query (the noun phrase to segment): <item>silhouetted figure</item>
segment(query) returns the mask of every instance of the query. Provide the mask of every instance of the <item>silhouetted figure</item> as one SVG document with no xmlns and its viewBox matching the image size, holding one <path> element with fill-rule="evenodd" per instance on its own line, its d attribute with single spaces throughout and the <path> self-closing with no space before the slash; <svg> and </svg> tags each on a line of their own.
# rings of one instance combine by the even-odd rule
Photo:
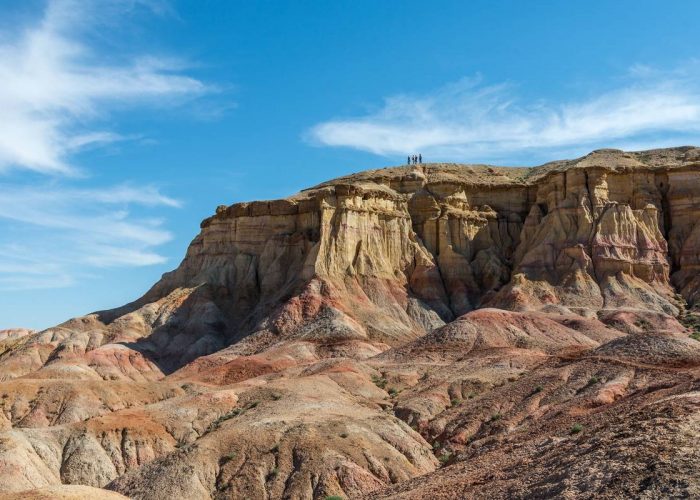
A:
<svg viewBox="0 0 700 500">
<path fill-rule="evenodd" d="M 417 156 L 415 155 L 413 155 L 413 164 L 416 164 L 417 162 Z"/>
<path fill-rule="evenodd" d="M 418 156 L 418 163 L 421 164 L 422 164 L 422 156 L 420 153 Z"/>
<path fill-rule="evenodd" d="M 410 154 L 407 158 L 407 164 L 411 165 L 409 164 L 411 164 L 411 159 Z"/>
</svg>

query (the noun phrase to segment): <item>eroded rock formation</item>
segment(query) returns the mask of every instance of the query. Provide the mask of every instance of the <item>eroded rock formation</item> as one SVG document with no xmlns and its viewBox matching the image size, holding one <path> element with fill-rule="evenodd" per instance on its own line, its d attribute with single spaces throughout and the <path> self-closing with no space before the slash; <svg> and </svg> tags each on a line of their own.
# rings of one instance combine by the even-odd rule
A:
<svg viewBox="0 0 700 500">
<path fill-rule="evenodd" d="M 244 338 L 251 344 L 275 342 L 281 338 L 304 338 L 329 335 L 340 350 L 343 342 L 362 344 L 361 352 L 368 354 L 407 341 L 476 308 L 490 306 L 521 310 L 556 309 L 592 317 L 609 308 L 649 309 L 677 316 L 680 307 L 676 290 L 693 306 L 697 296 L 696 214 L 700 208 L 693 194 L 700 186 L 698 149 L 692 147 L 635 153 L 604 149 L 577 160 L 549 164 L 532 169 L 434 164 L 369 171 L 331 181 L 284 200 L 235 204 L 217 209 L 217 214 L 205 221 L 179 269 L 166 275 L 145 297 L 127 309 L 99 315 L 106 324 L 128 311 L 140 311 L 147 328 L 156 328 L 144 347 L 163 359 L 163 367 L 170 369 Z M 196 333 L 190 339 L 190 322 Z"/>
<path fill-rule="evenodd" d="M 668 449 L 669 441 L 686 447 L 700 436 L 696 409 L 700 343 L 689 337 L 700 304 L 700 196 L 700 149 L 689 147 L 631 153 L 604 149 L 575 160 L 554 162 L 533 169 L 431 163 L 369 171 L 329 181 L 286 199 L 221 206 L 203 224 L 180 266 L 132 304 L 74 319 L 42 332 L 0 331 L 0 490 L 77 495 L 105 487 L 135 498 L 324 498 L 330 495 L 422 498 L 462 492 L 465 496 L 502 497 L 561 494 L 576 496 L 609 488 L 617 495 L 663 492 L 681 496 L 699 493 L 694 471 Z M 618 483 L 610 482 L 620 465 L 601 457 L 587 428 L 605 436 L 620 436 L 627 416 L 644 433 L 661 414 L 674 414 L 635 456 L 625 436 L 616 443 L 616 453 L 629 458 Z M 569 460 L 559 450 L 567 449 L 584 464 L 539 481 L 530 476 Z M 664 470 L 647 477 L 640 470 L 655 463 Z M 582 476 L 593 464 L 599 473 L 592 481 Z M 531 465 L 538 455 L 546 457 L 546 465 Z M 87 487 L 61 490 L 61 483 Z M 672 475 L 683 479 L 666 485 Z"/>
</svg>

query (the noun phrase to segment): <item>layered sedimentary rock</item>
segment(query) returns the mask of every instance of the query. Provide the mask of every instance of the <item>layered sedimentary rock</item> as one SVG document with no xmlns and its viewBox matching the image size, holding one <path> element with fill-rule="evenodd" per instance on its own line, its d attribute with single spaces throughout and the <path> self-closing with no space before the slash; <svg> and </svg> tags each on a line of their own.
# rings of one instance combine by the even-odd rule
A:
<svg viewBox="0 0 700 500">
<path fill-rule="evenodd" d="M 219 208 L 214 216 L 206 220 L 179 269 L 168 275 L 131 309 L 188 289 L 186 304 L 196 296 L 191 313 L 205 319 L 197 324 L 197 338 L 203 350 L 211 350 L 251 334 L 260 339 L 314 336 L 314 323 L 333 330 L 334 340 L 353 340 L 378 346 L 399 344 L 475 308 L 489 306 L 528 310 L 556 307 L 590 316 L 609 308 L 628 307 L 650 309 L 674 315 L 680 312 L 674 286 L 692 306 L 696 302 L 699 231 L 694 214 L 700 209 L 693 193 L 700 185 L 698 150 L 692 147 L 636 153 L 602 150 L 576 160 L 523 169 L 465 165 L 431 164 L 369 171 L 328 182 L 284 200 L 238 204 Z M 153 325 L 167 332 L 168 322 Z M 183 323 L 170 317 L 180 332 Z M 203 324 L 210 330 L 203 337 Z"/>
<path fill-rule="evenodd" d="M 229 358 L 257 353 L 281 341 L 310 340 L 323 351 L 367 357 L 412 339 L 473 309 L 489 306 L 518 310 L 548 310 L 594 317 L 607 309 L 631 308 L 648 309 L 675 316 L 683 307 L 681 296 L 693 307 L 698 299 L 699 200 L 694 194 L 700 186 L 700 150 L 689 147 L 633 153 L 611 150 L 597 151 L 577 160 L 557 162 L 530 169 L 447 164 L 404 166 L 365 172 L 330 181 L 286 199 L 222 206 L 204 222 L 180 267 L 164 276 L 143 298 L 124 307 L 77 319 L 23 341 L 51 353 L 51 362 L 91 357 L 83 376 L 149 378 L 171 372 L 200 357 L 224 349 Z M 17 356 L 14 376 L 42 367 L 45 362 L 25 351 Z"/>
<path fill-rule="evenodd" d="M 700 435 L 693 408 L 697 407 L 700 344 L 690 337 L 694 310 L 700 307 L 700 197 L 700 149 L 687 147 L 631 153 L 603 149 L 578 159 L 529 168 L 447 164 L 414 165 L 369 171 L 329 181 L 286 199 L 220 206 L 201 226 L 182 263 L 133 304 L 76 318 L 41 332 L 0 330 L 0 490 L 44 494 L 89 494 L 90 490 L 56 490 L 61 483 L 113 489 L 132 498 L 300 498 L 452 495 L 506 497 L 606 490 L 693 495 L 700 487 L 679 455 L 667 464 L 668 441 L 685 447 Z M 601 442 L 569 430 L 578 424 L 609 437 L 622 433 L 627 415 L 645 433 L 661 414 L 675 414 L 623 472 L 622 489 L 610 481 L 620 466 L 591 450 Z M 572 450 L 579 441 L 590 448 L 576 453 L 587 466 L 573 467 L 537 483 L 527 469 L 543 453 L 551 463 L 562 460 L 558 442 Z M 628 458 L 634 445 L 623 439 L 616 452 Z M 582 474 L 593 463 L 600 472 L 589 482 Z M 658 466 L 666 469 L 646 478 L 641 469 Z M 672 476 L 683 478 L 668 490 L 663 483 Z M 608 429 L 604 419 L 618 419 Z"/>
</svg>

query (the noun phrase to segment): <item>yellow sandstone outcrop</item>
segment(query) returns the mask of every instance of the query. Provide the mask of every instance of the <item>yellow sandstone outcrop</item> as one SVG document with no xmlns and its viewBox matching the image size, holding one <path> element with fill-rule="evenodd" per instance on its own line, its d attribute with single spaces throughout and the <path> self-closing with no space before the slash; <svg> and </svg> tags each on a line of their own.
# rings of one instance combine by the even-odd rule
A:
<svg viewBox="0 0 700 500">
<path fill-rule="evenodd" d="M 483 165 L 427 164 L 366 171 L 330 181 L 283 200 L 238 203 L 217 208 L 215 215 L 203 221 L 201 233 L 193 240 L 180 267 L 164 276 L 144 297 L 123 307 L 77 319 L 41 334 L 39 347 L 66 361 L 90 352 L 90 366 L 70 369 L 81 377 L 149 378 L 170 372 L 203 355 L 220 351 L 231 357 L 254 354 L 284 339 L 313 340 L 316 351 L 293 354 L 301 359 L 334 352 L 366 357 L 417 337 L 475 308 L 492 307 L 523 311 L 540 310 L 593 317 L 611 309 L 641 309 L 676 316 L 679 312 L 678 291 L 692 307 L 699 300 L 700 195 L 700 148 L 687 147 L 631 153 L 600 149 L 580 159 L 554 162 L 535 168 L 492 167 Z M 14 377 L 41 366 L 41 356 L 25 350 L 16 355 Z M 128 350 L 104 345 L 127 341 Z M 70 336 L 70 346 L 55 350 Z"/>
<path fill-rule="evenodd" d="M 226 288 L 236 322 L 245 321 L 261 301 L 268 304 L 295 294 L 305 281 L 319 280 L 342 293 L 356 294 L 355 285 L 365 292 L 352 316 L 372 316 L 371 309 L 388 301 L 396 308 L 388 330 L 417 329 L 427 318 L 448 320 L 475 308 L 492 305 L 513 309 L 538 309 L 552 304 L 587 315 L 609 307 L 644 307 L 672 314 L 677 313 L 672 282 L 692 304 L 698 287 L 697 273 L 700 230 L 696 228 L 697 203 L 693 194 L 700 182 L 697 148 L 680 148 L 634 153 L 603 149 L 578 160 L 558 162 L 531 169 L 445 164 L 398 167 L 360 173 L 325 183 L 285 200 L 245 203 L 220 208 L 215 216 L 205 220 L 180 269 L 165 277 L 150 294 L 162 295 L 177 287 L 206 284 Z"/>
</svg>

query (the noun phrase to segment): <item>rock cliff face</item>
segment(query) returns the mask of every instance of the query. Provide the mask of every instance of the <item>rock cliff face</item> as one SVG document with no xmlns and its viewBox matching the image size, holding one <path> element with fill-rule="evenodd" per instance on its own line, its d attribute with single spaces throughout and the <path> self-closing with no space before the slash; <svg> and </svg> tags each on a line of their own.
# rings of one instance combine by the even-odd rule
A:
<svg viewBox="0 0 700 500">
<path fill-rule="evenodd" d="M 324 498 L 329 495 L 425 498 L 455 495 L 498 498 L 608 491 L 613 496 L 656 494 L 684 496 L 700 494 L 691 453 L 680 454 L 700 437 L 697 390 L 700 373 L 700 320 L 694 319 L 700 296 L 700 148 L 687 147 L 631 153 L 600 149 L 582 158 L 527 168 L 440 164 L 395 167 L 354 174 L 313 187 L 287 199 L 220 206 L 201 226 L 182 263 L 133 304 L 73 319 L 42 332 L 0 330 L 0 491 L 38 490 L 17 495 L 92 493 L 88 487 L 112 489 L 133 498 Z M 615 456 L 625 457 L 624 466 L 598 453 L 606 439 L 616 439 Z M 641 446 L 624 433 L 626 419 L 648 437 Z M 563 450 L 582 461 L 553 477 L 544 472 L 571 459 Z M 85 490 L 60 489 L 59 484 L 85 485 Z M 598 468 L 594 479 L 584 474 L 592 467 Z M 546 465 L 532 465 L 545 455 Z"/>
<path fill-rule="evenodd" d="M 154 328 L 161 343 L 151 337 L 149 349 L 160 356 L 167 370 L 247 337 L 246 347 L 269 344 L 283 338 L 307 338 L 331 334 L 335 350 L 352 343 L 364 346 L 358 352 L 371 354 L 412 339 L 475 308 L 493 306 L 517 310 L 553 310 L 593 317 L 608 309 L 633 308 L 678 315 L 682 306 L 676 291 L 693 307 L 698 299 L 698 260 L 700 199 L 693 194 L 700 189 L 700 150 L 694 147 L 634 153 L 603 149 L 573 161 L 556 162 L 532 169 L 443 164 L 430 164 L 369 171 L 331 181 L 287 199 L 222 206 L 203 225 L 179 268 L 165 276 L 147 295 L 125 310 L 151 309 L 143 315 L 147 328 Z M 124 309 L 100 315 L 105 323 L 123 315 Z M 190 346 L 184 358 L 178 357 L 183 345 Z"/>
</svg>

